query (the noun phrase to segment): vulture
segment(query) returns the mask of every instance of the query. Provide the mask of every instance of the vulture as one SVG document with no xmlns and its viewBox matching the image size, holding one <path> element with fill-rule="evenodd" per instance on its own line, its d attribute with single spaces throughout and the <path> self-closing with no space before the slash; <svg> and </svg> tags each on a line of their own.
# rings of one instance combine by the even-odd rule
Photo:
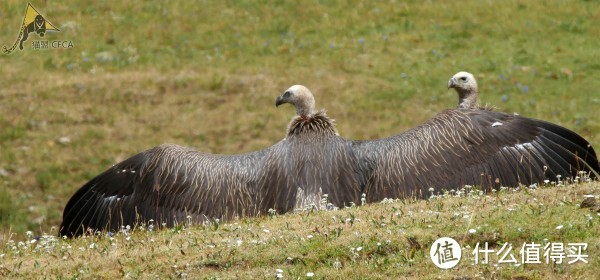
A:
<svg viewBox="0 0 600 280">
<path fill-rule="evenodd" d="M 352 150 L 352 144 L 339 136 L 332 121 L 324 111 L 315 111 L 313 94 L 306 88 L 296 84 L 276 99 L 276 107 L 287 102 L 295 106 L 297 115 L 290 121 L 285 138 L 272 146 L 259 151 L 238 155 L 220 155 L 204 153 L 176 145 L 164 144 L 142 152 L 113 166 L 85 184 L 72 196 L 64 209 L 60 235 L 70 237 L 101 230 L 117 231 L 123 226 L 151 222 L 169 227 L 181 222 L 202 222 L 211 219 L 229 219 L 242 216 L 254 216 L 274 211 L 284 213 L 314 205 L 318 207 L 324 193 L 331 197 L 329 202 L 340 206 L 360 202 L 362 182 L 356 159 Z"/>
<path fill-rule="evenodd" d="M 546 180 L 555 181 L 569 179 L 584 174 L 580 177 L 597 177 L 600 169 L 595 151 L 587 141 L 577 134 L 563 127 L 544 121 L 495 111 L 490 107 L 479 106 L 477 102 L 478 92 L 477 82 L 472 74 L 467 72 L 458 72 L 448 82 L 448 88 L 455 88 L 459 98 L 457 109 L 445 110 L 419 126 L 397 135 L 382 139 L 369 141 L 354 141 L 354 150 L 358 157 L 362 172 L 367 178 L 363 189 L 369 203 L 388 198 L 417 197 L 421 199 L 444 190 L 457 189 L 467 185 L 480 186 L 485 190 L 524 185 L 543 184 Z"/>
<path fill-rule="evenodd" d="M 323 111 L 315 111 L 315 101 L 311 92 L 304 86 L 294 85 L 276 99 L 276 106 L 286 103 L 295 105 L 296 113 L 289 125 L 284 139 L 262 150 L 240 155 L 219 155 L 204 153 L 175 145 L 162 145 L 143 152 L 115 165 L 82 186 L 72 197 L 66 205 L 60 230 L 61 235 L 70 237 L 101 230 L 118 231 L 122 226 L 143 223 L 171 226 L 183 221 L 203 222 L 212 219 L 231 219 L 236 217 L 263 215 L 273 210 L 280 214 L 309 206 L 319 206 L 322 197 L 327 193 L 328 201 L 339 207 L 360 203 L 365 197 L 368 202 L 376 202 L 388 198 L 425 198 L 442 190 L 457 189 L 467 185 L 477 185 L 485 189 L 536 184 L 544 181 L 577 176 L 580 171 L 592 176 L 600 170 L 595 152 L 586 140 L 568 129 L 543 121 L 484 109 L 462 108 L 445 110 L 419 126 L 394 136 L 375 140 L 350 140 L 339 136 L 332 119 Z"/>
</svg>

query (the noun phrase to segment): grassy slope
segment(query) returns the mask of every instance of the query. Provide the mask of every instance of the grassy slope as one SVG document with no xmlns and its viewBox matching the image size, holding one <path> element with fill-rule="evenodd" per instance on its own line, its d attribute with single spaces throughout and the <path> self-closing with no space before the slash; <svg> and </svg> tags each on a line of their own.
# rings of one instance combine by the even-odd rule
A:
<svg viewBox="0 0 600 280">
<path fill-rule="evenodd" d="M 467 196 L 439 198 L 427 201 L 398 201 L 331 211 L 310 212 L 239 220 L 230 223 L 178 228 L 159 231 L 137 230 L 117 234 L 113 237 L 99 236 L 62 241 L 53 236 L 44 236 L 33 243 L 29 238 L 25 243 L 9 242 L 0 245 L 0 275 L 13 278 L 56 277 L 68 278 L 105 277 L 111 279 L 126 276 L 145 279 L 154 278 L 274 278 L 280 268 L 283 277 L 291 279 L 302 278 L 311 271 L 318 278 L 399 278 L 410 277 L 433 279 L 455 277 L 471 277 L 479 279 L 523 277 L 519 279 L 545 279 L 568 278 L 593 279 L 600 269 L 600 226 L 598 213 L 578 208 L 584 194 L 598 193 L 600 182 L 574 185 L 545 187 L 536 190 L 524 189 L 518 191 L 506 190 L 486 196 L 473 192 Z M 552 243 L 588 243 L 586 263 L 567 264 L 549 265 L 542 259 L 542 264 L 511 265 L 498 263 L 498 257 L 492 252 L 489 264 L 474 264 L 473 248 L 477 242 L 487 242 L 496 252 L 506 241 L 513 245 L 512 255 L 521 263 L 520 248 L 524 242 L 540 244 Z M 463 258 L 457 267 L 448 271 L 437 269 L 429 259 L 429 250 L 433 241 L 442 236 L 454 237 L 463 247 Z"/>
<path fill-rule="evenodd" d="M 338 122 L 338 129 L 343 136 L 355 139 L 371 139 L 387 136 L 414 126 L 444 109 L 455 105 L 456 96 L 445 89 L 447 79 L 460 69 L 476 73 L 482 92 L 481 100 L 503 110 L 554 122 L 580 133 L 596 147 L 600 147 L 600 123 L 597 111 L 600 104 L 600 51 L 598 47 L 600 8 L 592 1 L 464 1 L 460 3 L 337 1 L 316 4 L 311 1 L 278 1 L 276 5 L 262 5 L 249 1 L 190 3 L 183 1 L 143 4 L 132 1 L 107 1 L 98 3 L 70 3 L 62 1 L 34 4 L 62 32 L 48 35 L 45 39 L 73 40 L 75 48 L 67 50 L 19 51 L 0 58 L 0 229 L 22 234 L 26 231 L 47 232 L 60 223 L 62 208 L 72 193 L 85 182 L 114 163 L 160 143 L 171 142 L 215 153 L 239 153 L 263 148 L 281 139 L 292 112 L 291 108 L 274 108 L 273 98 L 294 83 L 305 84 L 316 93 L 318 107 L 324 107 Z M 25 6 L 21 1 L 5 1 L 0 4 L 0 44 L 9 45 L 15 39 Z M 28 42 L 40 39 L 33 33 Z"/>
</svg>

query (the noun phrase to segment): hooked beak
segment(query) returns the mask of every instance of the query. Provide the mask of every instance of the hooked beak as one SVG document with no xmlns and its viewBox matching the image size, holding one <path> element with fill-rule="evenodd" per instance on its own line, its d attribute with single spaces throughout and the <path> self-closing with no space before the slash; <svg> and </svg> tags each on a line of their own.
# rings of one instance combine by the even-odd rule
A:
<svg viewBox="0 0 600 280">
<path fill-rule="evenodd" d="M 456 86 L 456 82 L 454 78 L 450 78 L 448 82 L 447 87 L 448 89 L 453 88 Z"/>
<path fill-rule="evenodd" d="M 278 96 L 276 99 L 275 106 L 276 104 L 276 108 L 277 107 L 287 102 L 285 100 L 283 97 L 284 96 Z"/>
</svg>

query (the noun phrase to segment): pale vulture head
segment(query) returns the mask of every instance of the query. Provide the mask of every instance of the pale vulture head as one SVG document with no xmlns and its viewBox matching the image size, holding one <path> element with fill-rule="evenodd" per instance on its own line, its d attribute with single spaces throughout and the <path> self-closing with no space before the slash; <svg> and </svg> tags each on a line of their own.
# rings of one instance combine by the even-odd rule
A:
<svg viewBox="0 0 600 280">
<path fill-rule="evenodd" d="M 474 77 L 471 73 L 465 72 L 457 72 L 448 82 L 448 89 L 453 88 L 456 90 L 459 96 L 459 103 L 458 108 L 472 108 L 476 106 L 478 92 L 478 88 L 477 83 Z"/>
<path fill-rule="evenodd" d="M 313 95 L 308 88 L 301 85 L 294 85 L 285 91 L 281 96 L 277 97 L 276 102 L 276 106 L 286 103 L 291 104 L 295 106 L 297 115 L 306 117 L 307 116 L 313 116 L 314 112 L 315 101 Z"/>
</svg>

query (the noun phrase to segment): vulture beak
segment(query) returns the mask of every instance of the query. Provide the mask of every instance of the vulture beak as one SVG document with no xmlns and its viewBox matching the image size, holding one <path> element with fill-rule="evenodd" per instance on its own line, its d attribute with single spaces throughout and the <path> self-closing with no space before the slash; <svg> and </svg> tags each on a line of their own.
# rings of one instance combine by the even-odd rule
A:
<svg viewBox="0 0 600 280">
<path fill-rule="evenodd" d="M 450 78 L 448 82 L 447 87 L 448 89 L 453 88 L 456 86 L 456 83 L 454 78 Z"/>
<path fill-rule="evenodd" d="M 276 104 L 276 108 L 277 107 L 287 102 L 284 98 L 283 96 L 278 96 L 276 99 L 275 106 Z"/>
</svg>

